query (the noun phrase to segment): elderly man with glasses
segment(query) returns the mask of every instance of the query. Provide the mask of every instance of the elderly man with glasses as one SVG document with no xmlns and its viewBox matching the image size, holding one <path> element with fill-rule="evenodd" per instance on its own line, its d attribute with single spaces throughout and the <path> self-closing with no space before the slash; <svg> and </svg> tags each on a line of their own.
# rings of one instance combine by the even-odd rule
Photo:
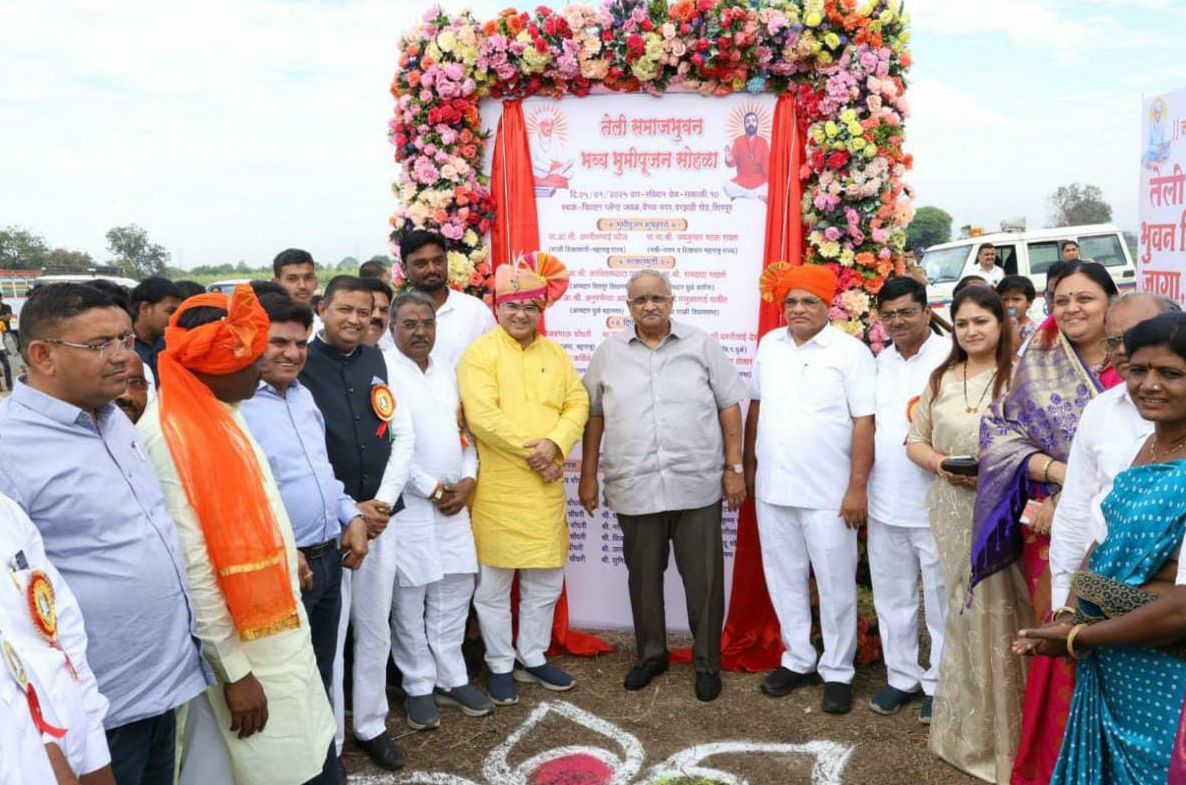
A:
<svg viewBox="0 0 1186 785">
<path fill-rule="evenodd" d="M 627 283 L 627 300 L 633 324 L 605 341 L 595 352 L 583 380 L 590 397 L 590 418 L 584 434 L 579 497 L 589 515 L 600 505 L 598 469 L 604 470 L 606 502 L 617 515 L 622 532 L 636 640 L 636 665 L 626 676 L 624 688 L 639 691 L 668 668 L 663 581 L 671 544 L 685 590 L 688 618 L 694 637 L 695 694 L 701 701 L 712 701 L 720 694 L 720 640 L 724 613 L 722 520 L 722 496 L 735 510 L 745 498 L 742 458 L 742 423 L 740 402 L 746 394 L 734 367 L 717 342 L 700 329 L 672 320 L 673 297 L 668 279 L 658 271 L 646 270 L 635 273 Z"/>
</svg>

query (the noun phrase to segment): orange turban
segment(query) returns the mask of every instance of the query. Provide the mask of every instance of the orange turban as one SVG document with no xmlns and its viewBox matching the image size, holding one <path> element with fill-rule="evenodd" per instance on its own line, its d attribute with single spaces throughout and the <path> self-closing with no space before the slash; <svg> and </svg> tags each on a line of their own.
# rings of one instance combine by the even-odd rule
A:
<svg viewBox="0 0 1186 785">
<path fill-rule="evenodd" d="M 543 251 L 534 251 L 516 259 L 514 263 L 507 263 L 498 267 L 495 274 L 495 303 L 536 300 L 549 307 L 560 299 L 566 291 L 569 281 L 567 268 L 556 256 Z"/>
<path fill-rule="evenodd" d="M 188 500 L 198 516 L 209 557 L 240 638 L 249 641 L 300 625 L 288 569 L 286 548 L 275 514 L 268 502 L 262 473 L 251 439 L 233 417 L 231 411 L 192 372 L 223 376 L 247 368 L 263 354 L 268 340 L 269 319 L 249 286 L 240 285 L 229 295 L 210 293 L 187 299 L 170 320 L 165 332 L 166 348 L 159 357 L 160 415 L 163 434 Z M 180 316 L 197 307 L 214 307 L 227 311 L 223 318 L 189 330 L 178 325 Z"/>
<path fill-rule="evenodd" d="M 807 291 L 817 296 L 830 307 L 835 296 L 838 285 L 838 278 L 831 268 L 824 265 L 814 264 L 795 266 L 785 262 L 778 262 L 768 266 L 763 272 L 759 284 L 762 299 L 768 302 L 776 303 L 781 306 L 788 292 L 798 289 Z"/>
</svg>

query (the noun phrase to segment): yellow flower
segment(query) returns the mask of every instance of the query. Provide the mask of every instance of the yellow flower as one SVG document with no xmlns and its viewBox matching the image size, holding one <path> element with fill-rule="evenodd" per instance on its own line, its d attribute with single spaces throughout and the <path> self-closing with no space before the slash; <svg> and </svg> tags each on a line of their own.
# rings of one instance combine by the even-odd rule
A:
<svg viewBox="0 0 1186 785">
<path fill-rule="evenodd" d="M 854 252 L 850 249 L 847 248 L 842 250 L 838 261 L 844 266 L 851 267 L 855 260 Z"/>
<path fill-rule="evenodd" d="M 855 110 L 850 107 L 841 112 L 839 119 L 846 124 L 856 121 L 857 117 Z"/>
<path fill-rule="evenodd" d="M 846 123 L 846 129 L 851 136 L 859 136 L 863 135 L 864 130 L 860 123 L 853 120 Z"/>
<path fill-rule="evenodd" d="M 866 158 L 873 158 L 879 153 L 877 146 L 873 144 L 869 144 L 864 147 L 864 154 Z"/>
<path fill-rule="evenodd" d="M 860 151 L 865 147 L 867 143 L 865 139 L 861 136 L 857 136 L 852 139 L 850 143 L 851 148 L 855 151 Z"/>
<path fill-rule="evenodd" d="M 452 52 L 457 42 L 454 33 L 450 30 L 443 30 L 438 36 L 436 40 L 436 44 L 442 52 Z"/>
<path fill-rule="evenodd" d="M 456 251 L 451 251 L 447 253 L 448 275 L 449 282 L 455 285 L 463 285 L 468 283 L 473 266 L 470 260 L 466 255 Z"/>
<path fill-rule="evenodd" d="M 439 63 L 442 58 L 442 52 L 435 42 L 433 42 L 428 44 L 425 50 L 426 56 Z"/>
<path fill-rule="evenodd" d="M 809 132 L 813 140 L 818 144 L 822 144 L 825 140 L 825 134 L 823 129 L 817 124 L 816 124 L 811 127 Z"/>
<path fill-rule="evenodd" d="M 820 51 L 817 58 L 819 64 L 824 65 L 829 65 L 834 61 L 834 57 L 830 52 L 824 51 Z M 816 47 L 817 52 L 820 46 L 817 42 Z"/>
<path fill-rule="evenodd" d="M 840 243 L 833 241 L 821 243 L 819 249 L 819 253 L 823 258 L 834 259 L 838 257 L 840 253 Z"/>
<path fill-rule="evenodd" d="M 835 32 L 828 32 L 824 37 L 824 43 L 831 49 L 835 49 L 839 47 L 840 43 L 840 38 Z"/>
<path fill-rule="evenodd" d="M 471 229 L 468 229 L 462 236 L 461 241 L 465 246 L 470 247 L 476 246 L 480 239 L 476 233 Z"/>
<path fill-rule="evenodd" d="M 824 126 L 825 134 L 830 138 L 836 136 L 839 130 L 835 122 L 829 119 Z"/>
<path fill-rule="evenodd" d="M 809 27 L 817 27 L 822 23 L 823 17 L 821 13 L 816 11 L 808 11 L 804 18 L 804 24 Z"/>
</svg>

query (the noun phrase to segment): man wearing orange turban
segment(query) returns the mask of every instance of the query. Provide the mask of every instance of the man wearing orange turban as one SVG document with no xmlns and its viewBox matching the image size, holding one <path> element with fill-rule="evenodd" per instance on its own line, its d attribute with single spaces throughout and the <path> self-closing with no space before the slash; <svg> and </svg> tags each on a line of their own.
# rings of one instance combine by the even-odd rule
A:
<svg viewBox="0 0 1186 785">
<path fill-rule="evenodd" d="M 491 674 L 488 686 L 491 698 L 498 705 L 518 702 L 516 678 L 559 691 L 573 687 L 573 677 L 546 661 L 554 608 L 562 590 L 568 551 L 568 535 L 563 470 L 564 459 L 580 439 L 588 416 L 588 395 L 565 349 L 537 333 L 543 309 L 560 298 L 567 286 L 567 271 L 555 256 L 538 251 L 513 264 L 503 264 L 496 273 L 496 315 L 499 327 L 477 339 L 463 355 L 457 373 L 465 417 L 475 437 L 480 464 L 471 515 L 480 573 L 474 598 Z M 511 584 L 518 571 L 520 598 L 518 642 L 512 647 Z M 525 669 L 512 672 L 517 655 Z"/>
<path fill-rule="evenodd" d="M 337 783 L 337 770 L 331 754 L 334 723 L 313 652 L 308 621 L 299 598 L 296 548 L 289 519 L 266 457 L 239 414 L 238 403 L 253 396 L 261 376 L 257 362 L 267 344 L 269 320 L 249 287 L 239 285 L 231 295 L 205 294 L 190 299 L 173 315 L 165 332 L 167 349 L 159 357 L 160 392 L 138 424 L 178 531 L 194 602 L 196 630 L 217 683 L 189 705 L 180 783 L 234 782 L 238 785 L 299 785 L 310 781 Z"/>
<path fill-rule="evenodd" d="M 759 343 L 753 376 L 754 389 L 746 426 L 746 472 L 755 496 L 764 571 L 785 647 L 780 667 L 768 675 L 761 686 L 764 693 L 778 698 L 822 677 L 825 682 L 822 710 L 833 714 L 851 711 L 856 635 L 857 529 L 865 523 L 867 503 L 866 487 L 873 460 L 875 365 L 871 351 L 859 340 L 829 324 L 829 311 L 838 288 L 837 275 L 827 266 L 777 263 L 765 269 L 760 284 L 762 298 L 782 305 L 787 328 L 770 331 Z M 824 653 L 818 660 L 811 639 L 812 619 L 808 577 L 813 570 L 819 594 Z"/>
</svg>

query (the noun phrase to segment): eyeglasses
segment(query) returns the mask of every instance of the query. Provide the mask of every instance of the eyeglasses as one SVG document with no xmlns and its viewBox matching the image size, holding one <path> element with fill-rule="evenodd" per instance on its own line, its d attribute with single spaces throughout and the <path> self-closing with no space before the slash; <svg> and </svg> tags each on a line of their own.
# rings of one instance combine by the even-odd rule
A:
<svg viewBox="0 0 1186 785">
<path fill-rule="evenodd" d="M 823 304 L 823 300 L 815 297 L 808 297 L 804 298 L 786 298 L 783 302 L 784 308 L 788 309 L 792 309 L 801 305 L 806 308 L 812 308 Z"/>
<path fill-rule="evenodd" d="M 410 332 L 414 332 L 418 329 L 431 329 L 435 328 L 436 324 L 434 319 L 427 319 L 425 320 L 403 320 L 398 323 L 400 328 Z"/>
<path fill-rule="evenodd" d="M 644 307 L 649 304 L 661 305 L 665 304 L 674 298 L 670 295 L 644 295 L 627 299 L 628 305 L 632 307 Z"/>
<path fill-rule="evenodd" d="M 537 315 L 542 312 L 538 304 L 531 302 L 524 303 L 514 302 L 503 302 L 500 306 L 512 313 L 518 313 L 522 312 L 531 315 Z"/>
<path fill-rule="evenodd" d="M 923 310 L 916 307 L 914 308 L 906 308 L 893 311 L 882 311 L 879 315 L 880 319 L 885 322 L 891 322 L 898 319 L 909 320 L 917 317 Z"/>
<path fill-rule="evenodd" d="M 1108 349 L 1114 351 L 1123 346 L 1124 341 L 1123 336 L 1109 336 L 1104 339 Z"/>
<path fill-rule="evenodd" d="M 44 342 L 76 349 L 97 352 L 101 358 L 106 359 L 121 350 L 131 352 L 135 343 L 135 334 L 130 332 L 120 337 L 90 344 L 82 344 L 56 339 L 44 339 Z"/>
</svg>

